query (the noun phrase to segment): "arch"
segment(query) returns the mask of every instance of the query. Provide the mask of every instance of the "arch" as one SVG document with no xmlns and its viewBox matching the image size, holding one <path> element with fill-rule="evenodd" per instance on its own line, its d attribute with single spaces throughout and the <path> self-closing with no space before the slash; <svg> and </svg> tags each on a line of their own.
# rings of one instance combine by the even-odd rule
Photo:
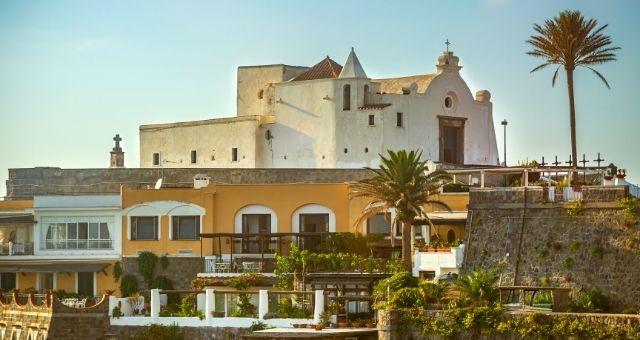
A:
<svg viewBox="0 0 640 340">
<path fill-rule="evenodd" d="M 447 241 L 450 243 L 452 243 L 456 241 L 456 234 L 454 230 L 453 229 L 449 229 L 449 231 L 447 233 Z"/>
<path fill-rule="evenodd" d="M 246 214 L 270 214 L 270 232 L 273 233 L 277 232 L 277 216 L 274 210 L 266 206 L 257 204 L 249 205 L 242 208 L 237 211 L 234 217 L 234 233 L 243 233 L 242 216 Z"/>
<path fill-rule="evenodd" d="M 173 215 L 182 215 L 182 212 L 189 212 L 185 214 L 200 215 L 204 215 L 205 209 L 198 205 L 188 202 L 165 200 L 160 200 L 158 201 L 149 201 L 130 206 L 123 211 L 125 215 L 148 216 Z"/>
<path fill-rule="evenodd" d="M 351 88 L 350 84 L 346 84 L 343 88 L 343 111 L 349 111 L 351 107 Z"/>
<path fill-rule="evenodd" d="M 364 93 L 363 102 L 363 106 L 366 106 L 370 101 L 370 88 L 368 84 L 364 86 Z"/>
<path fill-rule="evenodd" d="M 296 209 L 292 215 L 291 231 L 295 233 L 300 232 L 300 214 L 328 214 L 328 232 L 336 232 L 336 220 L 335 213 L 329 208 L 323 205 L 317 204 L 306 204 Z"/>
</svg>

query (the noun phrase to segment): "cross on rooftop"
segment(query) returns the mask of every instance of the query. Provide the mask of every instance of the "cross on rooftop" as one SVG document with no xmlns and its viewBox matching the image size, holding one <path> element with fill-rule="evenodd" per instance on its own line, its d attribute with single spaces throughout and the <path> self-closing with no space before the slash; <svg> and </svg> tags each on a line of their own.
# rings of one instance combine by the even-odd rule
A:
<svg viewBox="0 0 640 340">
<path fill-rule="evenodd" d="M 555 162 L 551 163 L 552 164 L 556 166 L 556 167 L 562 163 L 558 161 L 557 154 L 555 157 Z"/>
<path fill-rule="evenodd" d="M 598 163 L 598 167 L 600 167 L 600 163 L 604 161 L 604 159 L 601 159 L 600 153 L 598 151 L 598 158 L 595 160 L 594 161 Z"/>
<path fill-rule="evenodd" d="M 586 157 L 584 153 L 583 152 L 583 157 L 581 161 L 578 162 L 583 164 L 583 167 L 585 167 L 587 162 L 591 162 L 587 160 L 586 161 Z"/>
<path fill-rule="evenodd" d="M 572 166 L 573 162 L 571 158 L 571 155 L 569 155 L 569 161 L 564 162 L 570 165 L 568 166 Z"/>
<path fill-rule="evenodd" d="M 449 45 L 451 44 L 447 38 L 445 43 L 446 47 L 446 51 L 449 52 Z"/>
<path fill-rule="evenodd" d="M 114 151 L 119 151 L 121 150 L 119 142 L 123 140 L 122 139 L 119 135 L 120 134 L 116 134 L 114 138 L 112 139 L 116 142 L 115 143 Z"/>
<path fill-rule="evenodd" d="M 548 163 L 545 162 L 544 156 L 542 156 L 542 161 L 538 164 L 543 167 L 547 165 Z"/>
</svg>

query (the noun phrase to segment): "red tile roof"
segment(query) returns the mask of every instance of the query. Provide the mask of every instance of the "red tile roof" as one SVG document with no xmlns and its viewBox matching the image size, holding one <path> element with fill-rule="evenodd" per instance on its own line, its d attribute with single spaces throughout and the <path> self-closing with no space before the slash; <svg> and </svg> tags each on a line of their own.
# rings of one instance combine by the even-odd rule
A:
<svg viewBox="0 0 640 340">
<path fill-rule="evenodd" d="M 323 79 L 338 78 L 339 75 L 343 67 L 327 56 L 327 57 L 315 65 L 307 71 L 292 79 L 292 81 L 298 81 L 318 79 Z"/>
</svg>

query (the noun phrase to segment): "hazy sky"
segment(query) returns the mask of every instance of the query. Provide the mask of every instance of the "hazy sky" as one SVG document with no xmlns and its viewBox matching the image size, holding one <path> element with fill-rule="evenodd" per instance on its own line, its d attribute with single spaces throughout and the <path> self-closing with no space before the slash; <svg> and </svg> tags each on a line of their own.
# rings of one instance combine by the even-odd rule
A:
<svg viewBox="0 0 640 340">
<path fill-rule="evenodd" d="M 551 87 L 552 69 L 530 74 L 530 70 L 542 62 L 524 54 L 529 48 L 524 41 L 533 33 L 532 26 L 556 15 L 562 10 L 575 9 L 609 27 L 605 31 L 620 48 L 617 62 L 596 67 L 611 83 L 611 91 L 588 69 L 580 69 L 575 76 L 578 153 L 593 161 L 599 151 L 606 160 L 627 169 L 631 181 L 640 183 L 640 114 L 637 100 L 640 75 L 640 1 L 542 1 L 488 0 L 466 1 L 173 1 L 0 1 L 0 192 L 3 197 L 9 168 L 52 166 L 67 168 L 89 168 L 108 167 L 113 134 L 122 135 L 127 167 L 138 167 L 138 125 L 235 116 L 236 67 L 243 65 L 269 64 L 312 65 L 328 55 L 342 65 L 353 45 L 367 74 L 373 78 L 433 73 L 446 38 L 452 42 L 451 49 L 459 56 L 463 75 L 473 93 L 481 88 L 491 91 L 499 150 L 502 157 L 502 119 L 507 119 L 507 159 L 510 164 L 527 159 L 552 159 L 555 154 L 564 162 L 570 153 L 568 105 L 565 77 L 561 74 L 555 88 Z"/>
</svg>

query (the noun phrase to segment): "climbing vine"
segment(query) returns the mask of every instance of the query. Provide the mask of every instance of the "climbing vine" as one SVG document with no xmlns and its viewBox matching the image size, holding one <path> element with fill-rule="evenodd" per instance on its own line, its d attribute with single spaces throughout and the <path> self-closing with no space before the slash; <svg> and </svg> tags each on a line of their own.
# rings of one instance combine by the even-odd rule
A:
<svg viewBox="0 0 640 340">
<path fill-rule="evenodd" d="M 150 252 L 141 252 L 137 259 L 138 265 L 138 269 L 145 281 L 148 287 L 152 286 L 153 281 L 154 277 L 154 273 L 156 262 L 158 261 L 158 257 L 154 253 Z"/>
</svg>

